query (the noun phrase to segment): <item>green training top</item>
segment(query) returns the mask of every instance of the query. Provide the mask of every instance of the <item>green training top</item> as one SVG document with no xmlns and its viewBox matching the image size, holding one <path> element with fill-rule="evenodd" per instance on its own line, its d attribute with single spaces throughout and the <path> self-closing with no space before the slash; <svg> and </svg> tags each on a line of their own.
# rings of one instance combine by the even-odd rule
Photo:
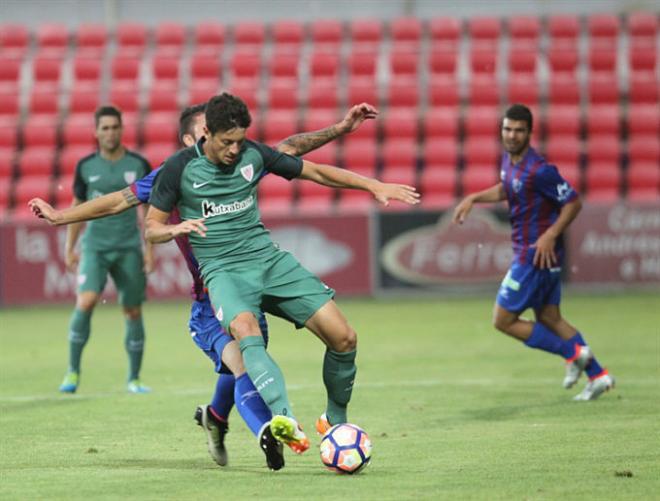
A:
<svg viewBox="0 0 660 501">
<path fill-rule="evenodd" d="M 80 160 L 76 167 L 73 189 L 74 196 L 82 201 L 90 200 L 97 197 L 123 189 L 150 172 L 150 166 L 146 159 L 136 153 L 126 150 L 125 156 L 114 162 L 105 159 L 97 152 L 87 156 Z M 137 218 L 136 207 L 119 214 L 94 220 L 88 222 L 82 238 L 82 246 L 84 250 L 103 251 L 123 249 L 141 246 L 140 231 L 137 224 Z"/>
<path fill-rule="evenodd" d="M 214 268 L 259 259 L 274 249 L 274 245 L 261 220 L 257 204 L 257 184 L 269 171 L 290 180 L 299 176 L 302 170 L 302 159 L 279 152 L 266 145 L 246 140 L 236 161 L 228 166 L 214 164 L 203 154 L 203 140 L 191 147 L 181 150 L 166 161 L 156 180 L 149 203 L 159 210 L 170 213 L 177 209 L 182 220 L 205 218 L 207 227 L 206 238 L 192 232 L 189 237 L 190 242 L 203 273 L 210 262 L 214 263 Z"/>
</svg>

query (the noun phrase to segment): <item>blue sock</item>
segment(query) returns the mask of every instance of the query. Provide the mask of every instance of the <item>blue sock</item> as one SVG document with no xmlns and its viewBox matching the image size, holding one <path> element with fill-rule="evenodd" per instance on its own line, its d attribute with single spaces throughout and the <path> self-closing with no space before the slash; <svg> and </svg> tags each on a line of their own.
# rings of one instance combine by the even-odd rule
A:
<svg viewBox="0 0 660 501">
<path fill-rule="evenodd" d="M 566 359 L 573 357 L 575 353 L 575 343 L 568 340 L 563 340 L 549 329 L 539 322 L 535 322 L 530 337 L 523 343 L 529 347 L 538 349 L 555 354 L 559 355 Z"/>
<path fill-rule="evenodd" d="M 234 398 L 236 402 L 236 406 L 241 416 L 254 435 L 257 436 L 263 425 L 270 421 L 272 416 L 271 412 L 262 399 L 249 377 L 246 373 L 236 379 Z"/>
<path fill-rule="evenodd" d="M 235 379 L 233 375 L 220 373 L 218 377 L 214 394 L 210 405 L 216 416 L 223 420 L 227 421 L 230 412 L 234 404 L 234 395 Z"/>
<path fill-rule="evenodd" d="M 594 356 L 590 361 L 585 370 L 589 378 L 593 378 L 601 374 L 604 370 Z M 581 334 L 579 332 L 570 340 L 573 340 L 582 346 L 586 346 L 588 344 L 584 340 Z"/>
</svg>

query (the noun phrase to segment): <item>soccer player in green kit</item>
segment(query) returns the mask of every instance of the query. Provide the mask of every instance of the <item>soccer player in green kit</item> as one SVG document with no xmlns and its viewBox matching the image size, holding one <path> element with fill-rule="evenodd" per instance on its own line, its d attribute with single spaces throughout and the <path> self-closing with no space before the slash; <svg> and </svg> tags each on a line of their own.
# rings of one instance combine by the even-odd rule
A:
<svg viewBox="0 0 660 501">
<path fill-rule="evenodd" d="M 93 310 L 105 286 L 108 273 L 112 276 L 119 294 L 118 299 L 122 305 L 125 318 L 125 348 L 128 354 L 129 366 L 127 390 L 133 393 L 145 393 L 151 390 L 142 384 L 139 377 L 144 347 L 144 329 L 141 311 L 141 305 L 145 298 L 146 279 L 145 270 L 151 271 L 151 246 L 147 244 L 144 257 L 135 208 L 123 213 L 90 222 L 82 238 L 82 250 L 80 258 L 75 249 L 83 223 L 68 225 L 66 243 L 66 263 L 69 270 L 77 273 L 78 290 L 75 308 L 69 324 L 69 369 L 60 387 L 61 392 L 74 393 L 79 385 L 82 353 L 90 334 L 90 323 Z M 98 143 L 98 151 L 80 160 L 76 168 L 73 189 L 73 205 L 125 188 L 151 171 L 146 159 L 126 149 L 121 143 L 122 129 L 122 115 L 116 107 L 102 106 L 95 113 L 95 133 Z"/>
<path fill-rule="evenodd" d="M 152 192 L 146 224 L 146 238 L 153 243 L 165 242 L 187 233 L 218 319 L 238 341 L 248 375 L 273 414 L 270 426 L 274 437 L 288 445 L 294 452 L 301 453 L 309 448 L 309 441 L 295 419 L 287 395 L 282 372 L 266 351 L 257 320 L 260 310 L 285 318 L 299 327 L 306 326 L 327 345 L 322 372 L 328 398 L 325 416 L 330 424 L 346 422 L 346 413 L 354 382 L 357 336 L 333 300 L 334 291 L 298 263 L 292 255 L 279 249 L 272 241 L 261 221 L 257 201 L 257 183 L 270 172 L 289 179 L 298 178 L 310 180 L 331 187 L 361 189 L 369 192 L 385 206 L 392 199 L 415 205 L 420 198 L 413 187 L 395 184 L 387 184 L 338 168 L 317 164 L 278 152 L 267 146 L 246 139 L 246 130 L 252 121 L 247 107 L 239 98 L 225 93 L 210 100 L 206 110 L 206 139 L 189 148 L 180 151 L 167 160 Z M 167 224 L 171 211 L 179 211 L 183 222 L 173 225 Z"/>
</svg>

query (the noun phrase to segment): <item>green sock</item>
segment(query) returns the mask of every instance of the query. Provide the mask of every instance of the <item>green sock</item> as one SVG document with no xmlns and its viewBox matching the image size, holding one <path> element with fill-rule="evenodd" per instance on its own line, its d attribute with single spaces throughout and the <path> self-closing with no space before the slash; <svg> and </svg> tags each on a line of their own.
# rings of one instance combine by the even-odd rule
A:
<svg viewBox="0 0 660 501">
<path fill-rule="evenodd" d="M 283 374 L 277 364 L 266 352 L 264 339 L 260 336 L 250 336 L 241 340 L 239 344 L 246 370 L 255 387 L 273 415 L 282 415 L 294 417 L 288 398 Z"/>
<path fill-rule="evenodd" d="M 347 406 L 351 398 L 356 373 L 357 369 L 355 364 L 356 350 L 350 352 L 342 353 L 336 352 L 328 349 L 325 354 L 323 368 L 323 379 L 326 389 L 328 397 L 326 415 L 330 423 L 334 425 L 347 422 Z"/>
<path fill-rule="evenodd" d="M 89 338 L 90 332 L 90 323 L 92 311 L 83 311 L 76 308 L 73 312 L 70 320 L 68 342 L 69 340 L 69 371 L 79 373 L 81 360 L 82 352 Z"/>
<path fill-rule="evenodd" d="M 127 352 L 129 361 L 129 372 L 128 381 L 140 378 L 139 377 L 143 355 L 145 337 L 142 316 L 134 320 L 126 319 L 125 324 L 125 348 Z"/>
</svg>

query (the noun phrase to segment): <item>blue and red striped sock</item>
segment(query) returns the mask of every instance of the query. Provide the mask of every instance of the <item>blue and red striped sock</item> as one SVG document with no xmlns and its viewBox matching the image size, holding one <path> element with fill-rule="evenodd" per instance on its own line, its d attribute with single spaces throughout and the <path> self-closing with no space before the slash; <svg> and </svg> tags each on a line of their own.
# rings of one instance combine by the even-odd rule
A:
<svg viewBox="0 0 660 501">
<path fill-rule="evenodd" d="M 593 379 L 607 372 L 599 363 L 595 357 L 592 357 L 589 363 L 585 369 L 585 371 L 590 379 Z M 587 346 L 587 343 L 579 332 L 568 341 L 575 341 L 582 346 Z"/>
<path fill-rule="evenodd" d="M 228 419 L 229 414 L 234 404 L 234 393 L 235 379 L 233 375 L 220 373 L 218 377 L 214 394 L 210 406 L 214 416 L 226 422 Z"/>
</svg>

